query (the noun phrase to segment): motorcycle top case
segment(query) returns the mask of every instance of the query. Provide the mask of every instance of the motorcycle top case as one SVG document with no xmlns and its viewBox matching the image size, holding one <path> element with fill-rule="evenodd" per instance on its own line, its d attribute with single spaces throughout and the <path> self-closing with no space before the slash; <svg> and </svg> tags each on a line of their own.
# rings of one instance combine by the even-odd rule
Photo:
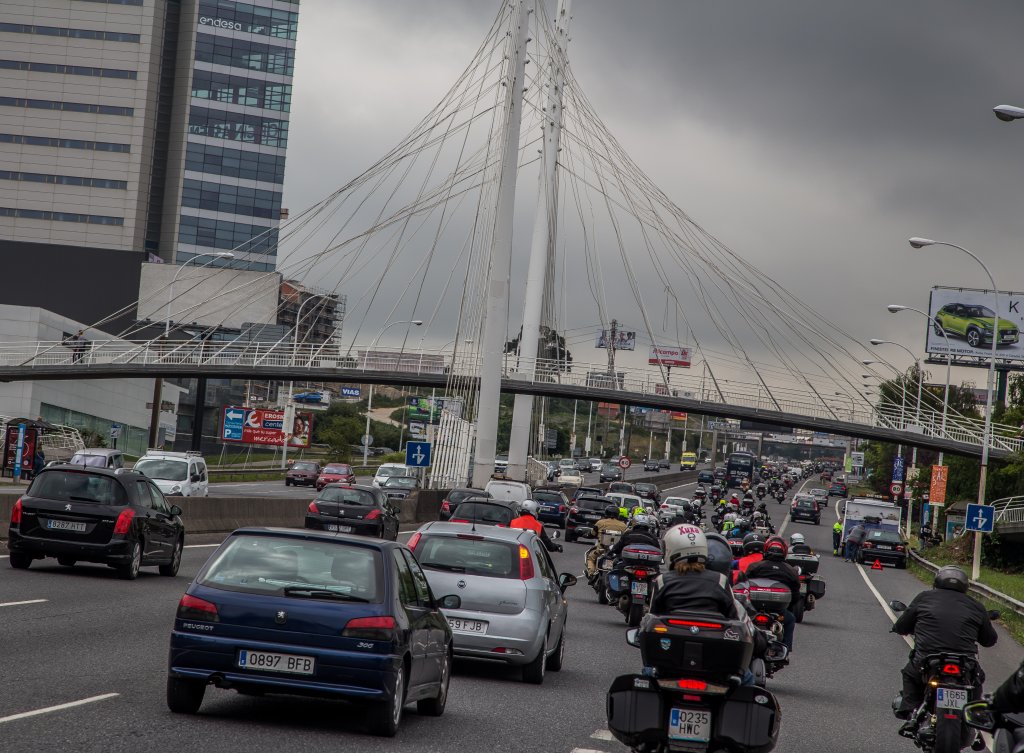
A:
<svg viewBox="0 0 1024 753">
<path fill-rule="evenodd" d="M 820 562 L 818 555 L 804 554 L 791 554 L 786 557 L 786 563 L 794 567 L 799 567 L 802 574 L 813 575 L 817 573 Z"/>
<path fill-rule="evenodd" d="M 747 591 L 747 595 L 750 602 L 756 609 L 773 612 L 779 612 L 785 609 L 791 603 L 793 595 L 788 586 L 771 578 L 753 578 L 742 585 Z"/>
<path fill-rule="evenodd" d="M 605 530 L 600 533 L 599 540 L 600 544 L 605 550 L 609 549 L 617 543 L 622 534 L 620 531 L 609 530 Z"/>
<path fill-rule="evenodd" d="M 726 679 L 731 675 L 737 675 L 749 666 L 752 657 L 754 637 L 748 621 L 724 619 L 721 615 L 699 612 L 680 612 L 667 615 L 649 615 L 644 618 L 638 635 L 643 665 L 656 668 L 659 677 L 666 678 L 686 676 Z"/>
<path fill-rule="evenodd" d="M 623 563 L 627 565 L 657 565 L 661 563 L 663 556 L 661 549 L 656 547 L 640 544 L 632 544 L 624 547 L 621 551 L 620 556 Z"/>
</svg>

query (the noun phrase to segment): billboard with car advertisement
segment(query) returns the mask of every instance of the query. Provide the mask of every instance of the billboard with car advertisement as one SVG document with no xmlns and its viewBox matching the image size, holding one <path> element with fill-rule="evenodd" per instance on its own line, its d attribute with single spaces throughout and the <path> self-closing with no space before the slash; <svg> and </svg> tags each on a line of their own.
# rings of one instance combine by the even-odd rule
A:
<svg viewBox="0 0 1024 753">
<path fill-rule="evenodd" d="M 991 352 L 993 332 L 998 318 L 997 352 L 1000 359 L 1024 362 L 1024 351 L 1020 333 L 1024 325 L 1024 293 L 999 291 L 998 296 L 999 313 L 997 318 L 993 309 L 992 291 L 963 288 L 934 287 L 930 294 L 929 314 L 935 323 L 929 322 L 926 350 L 930 355 L 974 356 L 983 358 Z"/>
<path fill-rule="evenodd" d="M 223 410 L 222 430 L 221 439 L 227 442 L 281 446 L 283 442 L 285 411 L 276 409 L 254 409 L 226 405 Z M 294 415 L 293 426 L 288 443 L 289 447 L 309 448 L 313 422 L 313 413 L 296 411 Z"/>
</svg>

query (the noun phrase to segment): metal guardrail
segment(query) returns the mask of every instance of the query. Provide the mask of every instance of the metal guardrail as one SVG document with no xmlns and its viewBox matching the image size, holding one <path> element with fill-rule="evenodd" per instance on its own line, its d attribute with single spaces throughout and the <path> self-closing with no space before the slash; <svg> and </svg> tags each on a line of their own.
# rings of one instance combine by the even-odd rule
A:
<svg viewBox="0 0 1024 753">
<path fill-rule="evenodd" d="M 1006 607 L 1019 616 L 1024 616 L 1024 603 L 977 581 L 970 581 L 969 592 L 981 598 L 986 598 Z M 919 564 L 931 572 L 936 572 L 940 566 L 926 559 L 913 550 L 908 549 L 911 557 Z"/>
</svg>

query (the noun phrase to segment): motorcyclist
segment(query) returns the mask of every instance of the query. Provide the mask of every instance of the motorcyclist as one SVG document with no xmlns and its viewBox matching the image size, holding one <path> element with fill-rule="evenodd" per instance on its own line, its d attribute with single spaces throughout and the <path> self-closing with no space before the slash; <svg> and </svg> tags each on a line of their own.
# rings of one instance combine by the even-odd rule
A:
<svg viewBox="0 0 1024 753">
<path fill-rule="evenodd" d="M 607 506 L 604 510 L 604 517 L 594 525 L 597 542 L 587 555 L 586 560 L 586 573 L 589 577 L 596 571 L 599 558 L 605 554 L 606 550 L 601 543 L 601 534 L 606 531 L 617 531 L 623 534 L 627 529 L 627 524 L 619 519 L 619 508 L 612 504 Z"/>
<path fill-rule="evenodd" d="M 617 543 L 610 549 L 608 555 L 618 557 L 625 546 L 632 544 L 643 544 L 661 548 L 661 543 L 654 532 L 654 523 L 650 516 L 644 514 L 634 515 L 628 529 L 619 539 Z"/>
<path fill-rule="evenodd" d="M 936 572 L 932 590 L 920 592 L 892 626 L 891 631 L 901 635 L 913 635 L 915 643 L 907 664 L 902 671 L 903 688 L 898 709 L 894 712 L 897 718 L 906 720 L 900 729 L 900 735 L 911 736 L 915 733 L 917 721 L 911 716 L 923 700 L 924 686 L 922 675 L 925 657 L 930 654 L 945 652 L 973 655 L 977 654 L 977 644 L 991 648 L 997 641 L 998 636 L 983 605 L 967 595 L 969 580 L 963 570 L 954 566 L 944 566 Z M 979 665 L 975 679 L 979 693 L 984 677 Z"/>
<path fill-rule="evenodd" d="M 563 549 L 561 545 L 556 543 L 549 538 L 543 525 L 537 518 L 538 506 L 534 500 L 525 500 L 519 504 L 520 515 L 512 520 L 509 524 L 510 528 L 533 530 L 544 544 L 548 551 L 561 552 Z"/>
<path fill-rule="evenodd" d="M 839 556 L 843 529 L 841 522 L 837 521 L 833 526 L 832 530 L 833 552 L 833 556 Z"/>
<path fill-rule="evenodd" d="M 804 535 L 801 533 L 795 533 L 790 536 L 789 549 L 794 554 L 814 554 L 813 549 L 806 543 Z"/>
<path fill-rule="evenodd" d="M 762 535 L 755 532 L 747 534 L 743 540 L 743 548 L 744 554 L 736 561 L 732 582 L 735 583 L 743 576 L 751 565 L 762 560 L 765 543 L 765 539 Z"/>
<path fill-rule="evenodd" d="M 705 569 L 708 556 L 708 544 L 704 533 L 696 526 L 676 526 L 665 534 L 665 551 L 670 571 L 659 576 L 655 583 L 651 600 L 650 613 L 660 615 L 684 611 L 716 612 L 729 619 L 737 619 L 740 615 L 727 577 L 717 572 Z"/>
<path fill-rule="evenodd" d="M 782 537 L 774 536 L 765 541 L 762 561 L 751 564 L 746 571 L 748 578 L 770 578 L 780 582 L 789 587 L 792 597 L 790 603 L 783 612 L 783 644 L 792 652 L 796 620 L 792 609 L 796 601 L 801 598 L 799 573 L 785 561 L 788 551 L 788 546 Z"/>
</svg>

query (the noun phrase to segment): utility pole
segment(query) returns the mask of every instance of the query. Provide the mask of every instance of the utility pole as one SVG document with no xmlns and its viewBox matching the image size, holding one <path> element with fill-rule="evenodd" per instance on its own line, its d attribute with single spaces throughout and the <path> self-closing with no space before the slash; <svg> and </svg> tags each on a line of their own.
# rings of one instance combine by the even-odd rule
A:
<svg viewBox="0 0 1024 753">
<path fill-rule="evenodd" d="M 574 404 L 572 428 L 570 436 L 570 456 L 575 458 L 576 442 L 577 438 L 576 433 L 576 424 L 577 416 L 578 400 L 574 400 Z"/>
<path fill-rule="evenodd" d="M 589 402 L 587 432 L 585 443 L 585 454 L 589 457 L 591 450 L 591 423 L 593 408 L 593 403 L 592 401 Z"/>
<path fill-rule="evenodd" d="M 615 347 L 617 336 L 618 322 L 614 318 L 610 324 L 609 336 L 607 342 L 608 366 L 608 373 L 611 378 L 612 388 L 615 389 L 617 385 L 615 374 Z"/>
<path fill-rule="evenodd" d="M 551 51 L 548 79 L 549 90 L 542 125 L 542 163 L 526 283 L 522 329 L 519 341 L 519 356 L 517 371 L 530 382 L 536 378 L 536 371 L 548 269 L 553 266 L 557 212 L 557 164 L 562 121 L 562 94 L 565 76 L 564 63 L 568 42 L 571 0 L 559 0 L 556 22 L 555 49 Z M 508 474 L 511 479 L 525 480 L 526 460 L 533 403 L 533 395 L 521 394 L 515 396 L 510 437 Z"/>
<path fill-rule="evenodd" d="M 505 87 L 503 149 L 497 197 L 497 209 L 493 233 L 486 288 L 478 292 L 487 298 L 480 356 L 480 384 L 477 405 L 477 437 L 472 478 L 474 487 L 483 488 L 493 474 L 496 452 L 505 339 L 507 328 L 513 222 L 527 55 L 528 28 L 533 2 L 519 0 L 512 22 L 515 27 L 512 31 L 513 43 L 503 83 Z"/>
</svg>

